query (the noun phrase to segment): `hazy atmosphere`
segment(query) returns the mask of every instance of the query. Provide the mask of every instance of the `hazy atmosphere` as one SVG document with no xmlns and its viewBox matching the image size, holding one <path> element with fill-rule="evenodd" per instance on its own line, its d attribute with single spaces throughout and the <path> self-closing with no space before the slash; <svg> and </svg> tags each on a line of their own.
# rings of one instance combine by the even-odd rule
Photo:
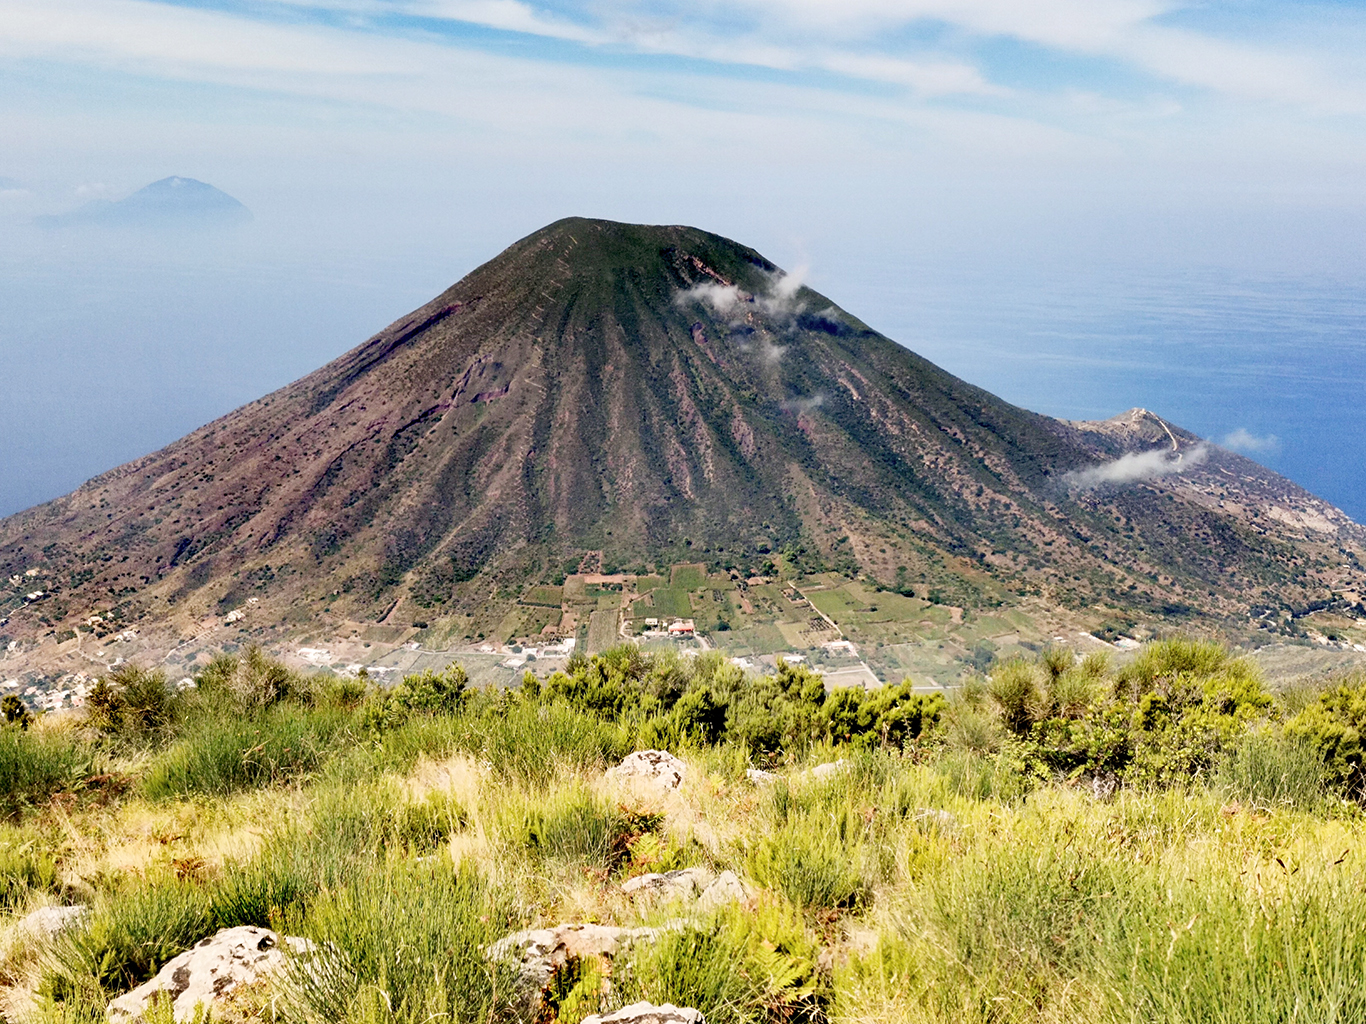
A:
<svg viewBox="0 0 1366 1024">
<path fill-rule="evenodd" d="M 1103 418 L 1138 405 L 1258 460 L 1365 519 L 1366 481 L 1359 454 L 1366 372 L 1366 192 L 1365 14 L 1354 4 L 1070 2 L 958 2 L 523 3 L 512 0 L 161 3 L 138 0 L 6 0 L 0 21 L 0 515 L 52 498 L 334 358 L 542 224 L 569 215 L 700 226 L 751 245 L 887 335 L 1016 404 L 1066 418 Z M 251 222 L 213 230 L 91 223 L 63 216 L 176 174 L 211 184 L 250 208 Z"/>
<path fill-rule="evenodd" d="M 0 1024 L 1358 1024 L 1366 1012 L 1366 4 L 1201 0 L 0 0 Z"/>
</svg>

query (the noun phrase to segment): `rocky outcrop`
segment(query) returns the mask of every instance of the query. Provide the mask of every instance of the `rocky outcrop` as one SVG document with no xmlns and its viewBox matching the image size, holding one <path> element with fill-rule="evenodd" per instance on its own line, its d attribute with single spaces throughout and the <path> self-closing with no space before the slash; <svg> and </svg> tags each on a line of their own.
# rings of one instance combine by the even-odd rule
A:
<svg viewBox="0 0 1366 1024">
<path fill-rule="evenodd" d="M 691 902 L 695 900 L 700 909 L 709 910 L 726 903 L 741 902 L 749 896 L 737 875 L 730 871 L 724 871 L 718 876 L 703 868 L 689 868 L 663 873 L 655 873 L 638 876 L 623 883 L 622 892 L 639 901 L 653 900 L 662 902 L 673 901 Z"/>
<path fill-rule="evenodd" d="M 710 910 L 728 903 L 742 902 L 749 898 L 749 893 L 738 877 L 732 871 L 724 871 L 711 882 L 702 892 L 698 899 L 699 909 Z"/>
<path fill-rule="evenodd" d="M 192 1020 L 198 1005 L 209 1009 L 239 987 L 265 980 L 280 970 L 286 962 L 285 947 L 298 954 L 310 950 L 313 945 L 304 939 L 279 936 L 270 930 L 251 926 L 242 926 L 219 931 L 168 962 L 154 978 L 111 1002 L 107 1012 L 112 1024 L 134 1021 L 142 1017 L 154 999 L 170 999 L 176 1022 Z"/>
<path fill-rule="evenodd" d="M 664 901 L 693 899 L 713 881 L 712 873 L 703 868 L 689 868 L 663 873 L 652 873 L 633 877 L 622 884 L 622 892 L 634 899 L 648 899 Z"/>
<path fill-rule="evenodd" d="M 653 940 L 659 934 L 655 928 L 628 928 L 574 923 L 548 928 L 523 930 L 501 939 L 489 948 L 488 956 L 495 961 L 515 961 L 518 966 L 518 997 L 525 1011 L 534 1018 L 540 1013 L 545 993 L 556 973 L 576 960 L 591 959 L 609 960 L 634 942 Z"/>
<path fill-rule="evenodd" d="M 671 1003 L 658 1006 L 645 1002 L 640 1002 L 604 1016 L 594 1014 L 584 1018 L 582 1024 L 705 1024 L 705 1019 L 702 1013 L 696 1009 L 675 1007 Z"/>
<path fill-rule="evenodd" d="M 88 908 L 84 905 L 42 907 L 33 911 L 17 923 L 16 931 L 29 939 L 40 942 L 52 940 L 65 931 L 81 923 L 88 914 Z"/>
<path fill-rule="evenodd" d="M 673 755 L 661 750 L 634 751 L 617 766 L 608 770 L 607 776 L 619 779 L 643 780 L 664 790 L 677 790 L 684 780 L 687 771 L 685 763 Z"/>
</svg>

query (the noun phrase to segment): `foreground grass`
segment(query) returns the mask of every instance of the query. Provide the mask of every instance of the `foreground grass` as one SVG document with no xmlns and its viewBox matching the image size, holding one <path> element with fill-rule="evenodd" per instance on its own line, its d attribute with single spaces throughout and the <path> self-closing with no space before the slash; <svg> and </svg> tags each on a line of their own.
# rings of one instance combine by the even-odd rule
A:
<svg viewBox="0 0 1366 1024">
<path fill-rule="evenodd" d="M 555 981 L 551 1011 L 565 1024 L 639 998 L 699 1007 L 712 1024 L 812 1021 L 997 1022 L 1334 1022 L 1366 1019 L 1366 866 L 1361 856 L 1366 820 L 1331 787 L 1321 752 L 1265 714 L 1216 750 L 1200 739 L 1209 770 L 1177 781 L 1153 769 L 1112 791 L 1081 776 L 1038 771 L 1039 755 L 1020 738 L 1040 716 L 1045 683 L 1003 677 L 995 705 L 973 693 L 948 709 L 940 732 L 894 748 L 842 739 L 832 730 L 768 755 L 784 777 L 757 787 L 744 778 L 754 747 L 681 728 L 670 745 L 689 763 L 688 781 L 674 794 L 622 786 L 602 774 L 648 732 L 663 739 L 679 711 L 636 714 L 600 686 L 579 703 L 542 694 L 468 695 L 451 680 L 430 680 L 377 703 L 277 676 L 273 684 L 293 695 L 258 701 L 239 668 L 219 694 L 206 684 L 198 707 L 156 709 L 152 690 L 99 741 L 47 727 L 5 737 L 38 766 L 9 769 L 26 782 L 0 829 L 0 898 L 11 921 L 42 903 L 86 902 L 87 922 L 48 947 L 11 932 L 0 943 L 0 1014 L 7 1020 L 96 1021 L 108 1001 L 217 928 L 254 923 L 311 939 L 324 953 L 299 964 L 279 990 L 244 999 L 236 1015 L 304 1022 L 492 1021 L 517 1018 L 512 971 L 485 958 L 486 947 L 515 929 L 574 921 L 670 926 L 610 965 L 580 964 Z M 688 866 L 735 871 L 751 892 L 748 901 L 707 911 L 633 904 L 619 888 L 631 875 Z M 817 780 L 801 769 L 839 757 L 846 769 Z M 1149 748 L 1135 762 L 1151 766 L 1164 751 Z"/>
</svg>

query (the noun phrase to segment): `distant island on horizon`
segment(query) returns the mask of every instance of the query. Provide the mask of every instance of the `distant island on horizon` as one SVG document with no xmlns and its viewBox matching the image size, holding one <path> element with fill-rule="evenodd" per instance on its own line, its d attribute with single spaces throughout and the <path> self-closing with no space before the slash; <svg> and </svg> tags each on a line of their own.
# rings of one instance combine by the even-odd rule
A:
<svg viewBox="0 0 1366 1024">
<path fill-rule="evenodd" d="M 169 228 L 223 226 L 250 222 L 253 218 L 251 211 L 237 199 L 209 184 L 187 177 L 171 176 L 156 181 L 117 201 L 96 199 L 68 213 L 38 218 L 37 223 L 49 227 L 82 226 Z"/>
</svg>

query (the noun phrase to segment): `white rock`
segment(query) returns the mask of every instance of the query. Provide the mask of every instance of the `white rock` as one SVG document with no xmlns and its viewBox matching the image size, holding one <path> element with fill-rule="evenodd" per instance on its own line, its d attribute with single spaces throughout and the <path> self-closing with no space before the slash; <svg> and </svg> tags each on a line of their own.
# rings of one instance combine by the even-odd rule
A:
<svg viewBox="0 0 1366 1024">
<path fill-rule="evenodd" d="M 572 959 L 594 956 L 613 956 L 620 949 L 637 941 L 654 939 L 659 932 L 652 928 L 629 928 L 577 923 L 563 924 L 553 928 L 529 929 L 505 937 L 489 947 L 489 957 L 494 960 L 516 959 L 521 963 L 521 980 L 536 1002 L 557 969 Z"/>
<path fill-rule="evenodd" d="M 635 942 L 654 940 L 660 932 L 652 928 L 631 929 L 591 924 L 564 924 L 553 928 L 531 929 L 512 934 L 493 944 L 487 954 L 494 961 L 517 961 L 518 971 L 514 1000 L 520 1004 L 520 1018 L 528 1020 L 542 1019 L 546 1008 L 546 992 L 557 971 L 572 961 L 588 958 L 610 960 L 617 952 Z"/>
<path fill-rule="evenodd" d="M 848 769 L 849 762 L 842 758 L 836 761 L 815 766 L 802 774 L 814 779 L 825 779 L 838 774 Z"/>
<path fill-rule="evenodd" d="M 952 832 L 958 829 L 959 823 L 956 817 L 951 812 L 940 809 L 922 809 L 915 814 L 915 819 L 921 824 L 923 828 L 943 832 Z"/>
<path fill-rule="evenodd" d="M 702 1013 L 696 1009 L 675 1007 L 671 1004 L 656 1006 L 647 1002 L 640 1002 L 604 1016 L 595 1014 L 584 1018 L 581 1024 L 705 1024 L 705 1019 Z"/>
<path fill-rule="evenodd" d="M 706 910 L 711 910 L 725 904 L 745 901 L 749 894 L 740 879 L 728 869 L 715 878 L 703 891 L 698 900 L 699 908 Z"/>
<path fill-rule="evenodd" d="M 607 776 L 617 778 L 636 778 L 648 781 L 664 789 L 671 790 L 677 789 L 682 783 L 686 774 L 686 764 L 673 755 L 656 749 L 632 752 L 616 767 L 608 770 Z"/>
<path fill-rule="evenodd" d="M 278 972 L 286 962 L 282 942 L 296 953 L 307 952 L 313 946 L 307 940 L 289 937 L 283 939 L 270 930 L 251 926 L 242 926 L 219 931 L 168 962 L 154 978 L 110 1003 L 107 1012 L 113 1024 L 140 1019 L 154 996 L 162 992 L 171 1000 L 174 1019 L 178 1022 L 192 1019 L 198 1005 L 211 1008 L 216 1000 L 227 995 L 240 986 L 253 984 Z"/>
<path fill-rule="evenodd" d="M 713 882 L 714 876 L 705 868 L 688 868 L 664 873 L 652 873 L 631 878 L 622 884 L 622 892 L 635 898 L 674 899 L 691 899 Z"/>
<path fill-rule="evenodd" d="M 88 913 L 88 909 L 84 904 L 71 906 L 50 906 L 37 909 L 26 916 L 17 924 L 17 929 L 27 936 L 35 940 L 43 941 L 52 939 L 64 931 L 80 923 Z"/>
<path fill-rule="evenodd" d="M 750 768 L 746 769 L 746 779 L 756 785 L 771 783 L 776 781 L 781 777 L 777 774 L 760 769 Z"/>
</svg>

